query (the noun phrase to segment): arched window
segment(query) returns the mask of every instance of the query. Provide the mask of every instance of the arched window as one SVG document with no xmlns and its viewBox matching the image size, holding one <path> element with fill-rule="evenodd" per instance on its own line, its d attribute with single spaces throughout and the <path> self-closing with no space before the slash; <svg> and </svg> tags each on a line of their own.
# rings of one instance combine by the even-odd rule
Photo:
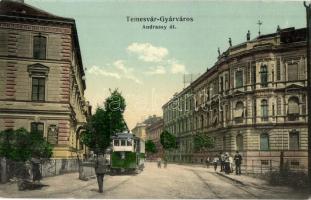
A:
<svg viewBox="0 0 311 200">
<path fill-rule="evenodd" d="M 268 101 L 265 99 L 261 101 L 261 111 L 262 121 L 268 121 Z"/>
<path fill-rule="evenodd" d="M 235 123 L 241 123 L 243 122 L 243 118 L 244 112 L 243 114 L 244 110 L 244 106 L 243 102 L 240 101 L 236 103 L 234 116 L 235 118 Z"/>
<path fill-rule="evenodd" d="M 263 151 L 269 150 L 270 146 L 269 148 L 269 135 L 266 133 L 262 133 L 260 136 L 260 150 Z"/>
<path fill-rule="evenodd" d="M 298 120 L 299 114 L 300 113 L 299 110 L 299 101 L 298 97 L 290 97 L 288 101 L 288 119 L 289 121 L 293 121 Z"/>
<path fill-rule="evenodd" d="M 260 69 L 261 81 L 261 87 L 267 87 L 268 85 L 268 72 L 267 67 L 266 65 L 262 65 Z"/>
<path fill-rule="evenodd" d="M 243 136 L 240 134 L 239 133 L 236 137 L 236 148 L 238 151 L 242 151 L 243 149 Z"/>
</svg>

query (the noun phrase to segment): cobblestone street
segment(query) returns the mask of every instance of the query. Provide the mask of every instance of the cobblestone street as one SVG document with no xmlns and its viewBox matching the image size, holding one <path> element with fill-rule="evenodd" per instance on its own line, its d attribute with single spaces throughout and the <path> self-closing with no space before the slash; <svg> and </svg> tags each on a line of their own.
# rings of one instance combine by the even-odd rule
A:
<svg viewBox="0 0 311 200">
<path fill-rule="evenodd" d="M 234 198 L 238 199 L 243 198 L 251 199 L 252 198 L 256 199 L 277 198 L 282 199 L 286 198 L 295 199 L 307 198 L 307 195 L 293 190 L 286 187 L 272 187 L 267 185 L 264 181 L 244 176 L 237 177 L 231 176 L 240 179 L 240 182 L 231 180 L 214 172 L 211 168 L 205 168 L 197 166 L 170 164 L 167 169 L 158 169 L 155 163 L 146 163 L 146 168 L 141 174 L 137 175 L 105 176 L 104 194 L 97 193 L 97 183 L 95 178 L 88 181 L 79 181 L 77 173 L 68 174 L 60 176 L 46 178 L 41 182 L 46 185 L 41 190 L 25 191 L 18 191 L 16 183 L 10 184 L 0 185 L 0 197 L 7 197 L 30 198 L 121 198 L 217 198 Z"/>
</svg>

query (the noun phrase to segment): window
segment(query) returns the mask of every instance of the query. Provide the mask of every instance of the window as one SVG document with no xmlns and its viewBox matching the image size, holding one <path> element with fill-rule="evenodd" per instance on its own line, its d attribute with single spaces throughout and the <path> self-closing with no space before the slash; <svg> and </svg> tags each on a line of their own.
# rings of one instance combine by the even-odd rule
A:
<svg viewBox="0 0 311 200">
<path fill-rule="evenodd" d="M 220 92 L 223 92 L 223 77 L 221 75 L 220 80 Z"/>
<path fill-rule="evenodd" d="M 293 131 L 289 133 L 289 149 L 292 150 L 298 150 L 299 148 L 299 132 L 295 131 Z"/>
<path fill-rule="evenodd" d="M 121 140 L 121 146 L 126 146 L 126 140 Z"/>
<path fill-rule="evenodd" d="M 256 65 L 254 62 L 252 65 L 252 84 L 256 84 Z"/>
<path fill-rule="evenodd" d="M 132 146 L 132 141 L 131 140 L 127 140 L 127 146 Z"/>
<path fill-rule="evenodd" d="M 244 107 L 244 106 L 243 102 L 240 101 L 236 103 L 236 106 L 234 115 L 235 119 L 235 123 L 243 123 Z"/>
<path fill-rule="evenodd" d="M 299 119 L 299 99 L 296 97 L 290 97 L 288 101 L 288 120 L 290 121 L 294 121 Z"/>
<path fill-rule="evenodd" d="M 298 65 L 297 63 L 293 63 L 293 64 L 288 63 L 288 81 L 294 81 L 298 80 Z"/>
<path fill-rule="evenodd" d="M 243 71 L 241 70 L 237 71 L 236 72 L 235 74 L 236 88 L 243 87 Z"/>
<path fill-rule="evenodd" d="M 261 160 L 261 165 L 269 165 L 269 160 Z"/>
<path fill-rule="evenodd" d="M 242 151 L 243 149 L 243 136 L 240 134 L 239 133 L 236 137 L 236 148 L 238 151 Z"/>
<path fill-rule="evenodd" d="M 263 151 L 269 150 L 269 135 L 266 133 L 264 133 L 260 135 L 260 150 Z"/>
<path fill-rule="evenodd" d="M 260 70 L 261 80 L 261 87 L 267 87 L 268 85 L 268 72 L 267 67 L 266 65 L 262 65 Z"/>
<path fill-rule="evenodd" d="M 276 78 L 277 80 L 281 80 L 281 64 L 280 59 L 277 59 L 276 70 L 276 74 L 277 72 Z"/>
<path fill-rule="evenodd" d="M 227 74 L 225 74 L 225 89 L 228 90 L 229 88 L 229 75 Z"/>
<path fill-rule="evenodd" d="M 227 105 L 225 105 L 226 119 L 226 121 L 229 121 L 230 119 L 230 113 L 229 106 Z"/>
<path fill-rule="evenodd" d="M 281 97 L 277 97 L 277 115 L 281 115 L 281 108 L 282 104 L 281 106 L 282 102 Z"/>
<path fill-rule="evenodd" d="M 257 103 L 256 99 L 253 99 L 253 113 L 254 119 L 256 122 L 257 116 Z"/>
<path fill-rule="evenodd" d="M 35 101 L 44 101 L 45 99 L 45 78 L 43 78 L 33 77 L 32 80 L 32 100 Z"/>
<path fill-rule="evenodd" d="M 33 41 L 33 57 L 36 59 L 46 59 L 46 37 L 40 35 L 38 36 L 34 36 Z"/>
<path fill-rule="evenodd" d="M 31 130 L 29 131 L 34 132 L 41 134 L 43 137 L 44 133 L 44 124 L 42 123 L 33 122 L 32 124 L 31 122 Z"/>
<path fill-rule="evenodd" d="M 261 101 L 261 111 L 262 121 L 268 121 L 268 101 L 264 99 L 264 100 Z"/>
<path fill-rule="evenodd" d="M 214 126 L 217 125 L 218 121 L 218 114 L 216 109 L 214 109 L 213 112 L 213 124 Z"/>
<path fill-rule="evenodd" d="M 114 140 L 114 146 L 120 146 L 120 144 L 119 140 Z"/>
</svg>

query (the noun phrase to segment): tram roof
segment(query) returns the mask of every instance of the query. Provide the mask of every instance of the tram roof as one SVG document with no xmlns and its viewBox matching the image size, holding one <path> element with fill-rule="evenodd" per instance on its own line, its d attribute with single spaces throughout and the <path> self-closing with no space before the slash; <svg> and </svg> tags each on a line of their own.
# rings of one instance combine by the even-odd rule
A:
<svg viewBox="0 0 311 200">
<path fill-rule="evenodd" d="M 112 139 L 130 139 L 128 138 L 132 139 L 137 138 L 134 134 L 130 133 L 127 133 L 124 132 L 120 133 L 116 133 L 116 135 L 112 136 Z"/>
</svg>

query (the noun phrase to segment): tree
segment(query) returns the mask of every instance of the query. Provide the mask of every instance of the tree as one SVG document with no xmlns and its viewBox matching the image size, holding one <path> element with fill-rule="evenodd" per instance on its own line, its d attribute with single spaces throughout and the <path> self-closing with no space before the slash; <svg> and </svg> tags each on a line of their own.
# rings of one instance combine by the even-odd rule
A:
<svg viewBox="0 0 311 200">
<path fill-rule="evenodd" d="M 145 144 L 145 148 L 146 152 L 152 153 L 156 153 L 157 151 L 157 149 L 155 143 L 151 140 L 147 140 Z"/>
<path fill-rule="evenodd" d="M 176 139 L 176 137 L 167 131 L 163 131 L 160 136 L 160 142 L 163 147 L 163 149 L 167 150 L 177 148 Z"/>
<path fill-rule="evenodd" d="M 160 136 L 160 142 L 163 148 L 164 157 L 165 161 L 167 159 L 165 153 L 166 155 L 166 150 L 176 149 L 177 148 L 177 144 L 176 137 L 167 131 L 166 130 L 162 132 Z"/>
<path fill-rule="evenodd" d="M 202 149 L 203 148 L 207 148 L 209 149 L 214 147 L 214 141 L 211 137 L 201 134 L 196 134 L 194 137 L 194 149 L 196 152 Z"/>
<path fill-rule="evenodd" d="M 83 143 L 91 149 L 97 152 L 103 152 L 106 148 L 110 146 L 111 140 L 111 136 L 112 136 L 119 132 L 122 132 L 128 129 L 123 116 L 126 106 L 125 100 L 119 91 L 116 88 L 104 102 L 104 108 L 100 107 L 97 108 L 95 114 L 91 117 L 87 123 L 85 133 L 82 134 L 81 138 Z"/>
<path fill-rule="evenodd" d="M 21 128 L 16 130 L 10 129 L 5 130 L 0 133 L 0 157 L 4 157 L 10 160 L 15 161 L 24 161 L 28 160 L 32 157 L 42 158 L 48 160 L 52 155 L 52 145 L 47 142 L 40 132 L 28 132 L 25 128 Z"/>
</svg>

